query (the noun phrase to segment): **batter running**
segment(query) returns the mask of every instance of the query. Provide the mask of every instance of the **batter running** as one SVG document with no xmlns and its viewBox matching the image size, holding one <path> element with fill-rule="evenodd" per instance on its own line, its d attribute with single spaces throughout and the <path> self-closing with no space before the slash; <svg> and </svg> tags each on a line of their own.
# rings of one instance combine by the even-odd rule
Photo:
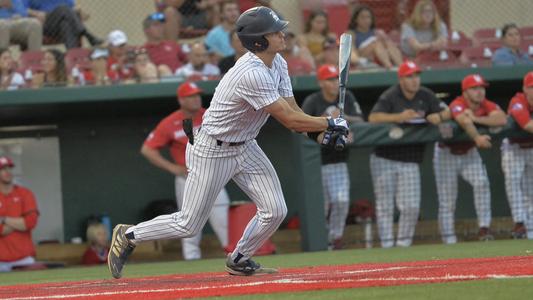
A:
<svg viewBox="0 0 533 300">
<path fill-rule="evenodd" d="M 233 275 L 251 275 L 263 271 L 260 265 L 251 259 L 256 250 L 272 235 L 286 216 L 287 210 L 280 183 L 274 168 L 255 140 L 261 128 L 271 114 L 287 128 L 299 132 L 307 132 L 310 138 L 333 147 L 337 142 L 344 143 L 348 132 L 347 122 L 341 118 L 312 117 L 302 112 L 294 98 L 285 60 L 278 53 L 285 48 L 284 30 L 289 22 L 281 20 L 271 9 L 264 7 L 255 7 L 244 12 L 237 21 L 237 33 L 244 47 L 249 50 L 222 79 L 216 89 L 210 106 L 204 116 L 202 126 L 192 145 L 188 144 L 186 151 L 186 160 L 188 175 L 185 185 L 182 210 L 176 213 L 157 217 L 152 220 L 135 225 L 118 225 L 114 228 L 108 264 L 113 277 L 120 278 L 123 266 L 138 242 L 189 237 L 198 233 L 207 221 L 217 195 L 231 179 L 247 194 L 257 207 L 256 215 L 251 219 L 235 249 L 226 259 L 226 271 Z"/>
</svg>

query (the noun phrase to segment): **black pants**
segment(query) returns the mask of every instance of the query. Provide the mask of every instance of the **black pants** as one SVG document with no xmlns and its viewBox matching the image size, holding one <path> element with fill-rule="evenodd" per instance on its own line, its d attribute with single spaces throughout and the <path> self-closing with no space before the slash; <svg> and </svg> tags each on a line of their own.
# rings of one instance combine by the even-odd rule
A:
<svg viewBox="0 0 533 300">
<path fill-rule="evenodd" d="M 81 36 L 85 33 L 86 29 L 77 13 L 69 7 L 65 5 L 62 5 L 55 8 L 54 10 L 47 14 L 43 27 L 43 35 L 49 37 L 56 39 L 64 43 L 67 49 L 81 47 Z"/>
</svg>

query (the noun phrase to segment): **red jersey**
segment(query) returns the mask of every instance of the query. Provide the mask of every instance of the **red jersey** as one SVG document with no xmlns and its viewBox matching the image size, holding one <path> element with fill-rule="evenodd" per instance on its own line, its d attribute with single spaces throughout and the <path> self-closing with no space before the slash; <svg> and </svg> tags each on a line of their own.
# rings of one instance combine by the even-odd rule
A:
<svg viewBox="0 0 533 300">
<path fill-rule="evenodd" d="M 132 67 L 122 66 L 119 65 L 117 59 L 116 61 L 113 57 L 109 56 L 107 64 L 108 73 L 111 72 L 111 74 L 117 74 L 118 79 L 122 80 L 129 79 L 133 78 L 135 73 Z"/>
<path fill-rule="evenodd" d="M 473 112 L 475 116 L 488 116 L 492 112 L 497 110 L 501 110 L 499 106 L 495 103 L 490 100 L 484 99 L 476 110 Z M 465 110 L 470 108 L 466 100 L 461 96 L 455 99 L 449 106 L 453 119 L 455 119 L 458 115 L 462 114 Z M 464 154 L 472 148 L 476 146 L 474 142 L 461 142 L 459 143 L 455 143 L 445 144 L 450 148 L 452 153 L 457 154 Z"/>
<path fill-rule="evenodd" d="M 159 149 L 163 147 L 168 146 L 172 157 L 176 164 L 185 166 L 185 156 L 186 146 L 188 142 L 188 139 L 183 129 L 182 122 L 184 118 L 183 112 L 180 109 L 163 119 L 149 135 L 143 145 L 153 149 Z M 193 127 L 196 129 L 200 127 L 205 109 L 201 108 L 199 112 L 195 116 L 193 120 Z"/>
<path fill-rule="evenodd" d="M 152 62 L 156 65 L 166 65 L 174 72 L 180 67 L 181 67 L 184 61 L 186 61 L 186 56 L 183 52 L 181 48 L 176 42 L 170 41 L 162 41 L 158 43 L 147 43 L 143 46 L 147 51 Z"/>
<path fill-rule="evenodd" d="M 26 225 L 26 231 L 15 231 L 4 236 L 0 236 L 0 261 L 5 262 L 15 261 L 30 256 L 36 256 L 31 234 L 31 230 L 36 226 L 39 213 L 37 207 L 35 198 L 33 194 L 29 189 L 15 185 L 10 193 L 6 195 L 0 192 L 0 216 L 13 217 L 23 217 Z M 0 225 L 1 231 L 5 225 Z"/>
<path fill-rule="evenodd" d="M 523 93 L 517 93 L 511 100 L 508 107 L 508 114 L 514 118 L 521 128 L 524 128 L 531 119 L 531 115 L 533 112 L 533 106 L 530 105 L 527 99 Z M 533 148 L 533 138 L 529 137 L 524 138 L 509 138 L 511 143 L 518 143 L 521 147 L 526 148 Z"/>
<path fill-rule="evenodd" d="M 104 248 L 100 250 L 95 248 L 96 247 L 89 246 L 84 253 L 82 259 L 82 264 L 87 265 L 91 265 L 102 264 L 107 263 L 107 259 L 109 251 L 109 248 Z"/>
</svg>

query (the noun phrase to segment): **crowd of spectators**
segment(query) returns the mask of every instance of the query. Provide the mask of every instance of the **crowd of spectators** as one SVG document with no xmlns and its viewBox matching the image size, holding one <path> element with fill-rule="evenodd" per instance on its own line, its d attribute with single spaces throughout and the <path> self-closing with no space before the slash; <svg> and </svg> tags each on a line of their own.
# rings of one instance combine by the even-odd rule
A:
<svg viewBox="0 0 533 300">
<path fill-rule="evenodd" d="M 18 46 L 22 52 L 20 56 L 12 55 L 9 50 L 2 51 L 0 65 L 0 89 L 13 90 L 22 87 L 34 88 L 56 86 L 150 83 L 162 80 L 217 80 L 246 52 L 234 32 L 239 13 L 254 5 L 271 6 L 271 1 L 203 0 L 154 0 L 154 8 L 141 23 L 146 40 L 143 45 L 130 45 L 126 33 L 118 28 L 111 28 L 106 39 L 95 36 L 84 24 L 90 16 L 72 0 L 1 0 L 0 5 L 0 49 Z M 370 6 L 351 1 L 347 8 L 351 14 L 344 32 L 351 33 L 354 42 L 351 59 L 352 71 L 371 68 L 381 70 L 396 70 L 405 59 L 412 59 L 424 68 L 438 67 L 439 61 L 443 67 L 468 67 L 531 64 L 532 47 L 521 39 L 521 28 L 512 23 L 504 25 L 502 29 L 493 30 L 497 40 L 470 39 L 463 32 L 455 30 L 440 17 L 438 7 L 430 0 L 419 0 L 400 25 L 388 33 L 377 27 L 376 16 Z M 287 49 L 283 52 L 291 76 L 312 75 L 321 65 L 338 63 L 338 32 L 333 32 L 330 27 L 332 21 L 325 10 L 304 11 L 305 23 L 300 34 L 285 32 Z M 42 50 L 42 44 L 63 43 L 62 50 Z M 85 37 L 89 46 L 80 51 Z"/>
</svg>

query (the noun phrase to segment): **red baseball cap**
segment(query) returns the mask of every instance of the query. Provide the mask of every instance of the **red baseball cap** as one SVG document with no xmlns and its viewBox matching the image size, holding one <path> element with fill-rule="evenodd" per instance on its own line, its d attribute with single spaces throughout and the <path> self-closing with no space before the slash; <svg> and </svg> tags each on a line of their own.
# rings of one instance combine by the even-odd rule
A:
<svg viewBox="0 0 533 300">
<path fill-rule="evenodd" d="M 180 85 L 177 89 L 177 96 L 180 97 L 186 97 L 202 93 L 203 91 L 193 82 L 187 81 Z"/>
<path fill-rule="evenodd" d="M 408 76 L 415 73 L 421 73 L 421 70 L 414 61 L 407 60 L 401 64 L 398 70 L 398 75 L 399 77 Z"/>
<path fill-rule="evenodd" d="M 488 84 L 481 75 L 477 74 L 473 74 L 466 76 L 462 81 L 462 91 L 464 91 L 470 88 L 481 86 L 485 86 L 484 87 L 488 86 Z"/>
<path fill-rule="evenodd" d="M 317 71 L 317 76 L 318 80 L 325 80 L 339 76 L 339 72 L 337 67 L 333 65 L 329 64 L 325 64 L 327 65 L 322 65 Z"/>
<path fill-rule="evenodd" d="M 13 162 L 10 158 L 5 156 L 1 156 L 0 159 L 0 169 L 7 167 L 14 167 L 14 163 Z"/>
<path fill-rule="evenodd" d="M 529 87 L 533 86 L 533 72 L 528 72 L 525 76 L 523 80 L 523 86 L 525 87 Z"/>
</svg>

